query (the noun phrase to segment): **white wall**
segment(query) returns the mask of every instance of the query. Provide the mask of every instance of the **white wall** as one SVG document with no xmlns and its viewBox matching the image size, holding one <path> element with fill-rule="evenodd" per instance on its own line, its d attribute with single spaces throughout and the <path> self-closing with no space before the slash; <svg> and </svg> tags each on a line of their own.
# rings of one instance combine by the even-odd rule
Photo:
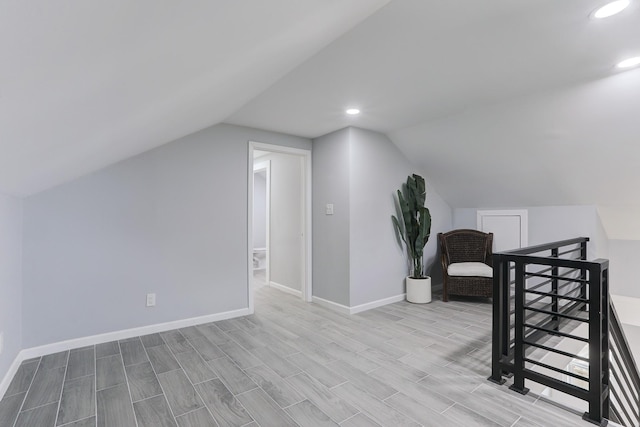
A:
<svg viewBox="0 0 640 427">
<path fill-rule="evenodd" d="M 385 135 L 357 128 L 346 128 L 313 141 L 314 149 L 314 295 L 351 307 L 404 294 L 404 279 L 408 272 L 408 264 L 396 239 L 390 215 L 395 214 L 394 195 L 410 174 L 417 173 L 425 176 L 410 163 Z M 442 280 L 437 257 L 437 232 L 451 229 L 452 219 L 451 209 L 428 184 L 426 205 L 430 208 L 433 220 L 431 237 L 425 251 L 427 270 L 433 277 L 436 284 Z M 325 215 L 325 203 L 334 203 L 334 215 Z"/>
<path fill-rule="evenodd" d="M 350 148 L 348 142 L 349 128 L 332 133 L 313 140 L 312 178 L 313 244 L 313 296 L 318 297 L 344 305 L 349 307 L 350 243 L 349 235 L 350 223 L 349 199 L 350 159 Z M 334 204 L 334 215 L 325 215 L 325 206 L 328 202 Z"/>
<path fill-rule="evenodd" d="M 609 273 L 610 285 L 610 293 L 618 295 L 640 298 L 640 277 L 638 274 L 638 261 L 640 258 L 640 241 L 636 240 L 625 240 L 615 239 L 609 241 L 609 249 L 610 269 Z"/>
<path fill-rule="evenodd" d="M 350 305 L 354 306 L 398 295 L 404 293 L 404 278 L 409 273 L 406 257 L 397 241 L 391 219 L 391 215 L 396 213 L 394 202 L 394 195 L 411 173 L 421 174 L 386 136 L 376 132 L 355 128 L 350 128 L 351 165 L 350 170 L 350 215 L 351 219 L 350 234 Z M 441 281 L 440 263 L 437 257 L 437 232 L 451 229 L 451 209 L 440 197 L 427 180 L 427 196 L 426 205 L 430 210 L 433 222 L 430 238 L 425 249 L 425 262 L 427 266 L 427 274 L 433 275 L 433 282 L 437 284 Z"/>
<path fill-rule="evenodd" d="M 23 346 L 30 347 L 80 337 L 244 308 L 248 306 L 247 207 L 248 140 L 309 149 L 311 144 L 307 139 L 229 125 L 217 125 L 111 166 L 95 173 L 28 198 L 24 202 L 24 277 Z M 148 291 L 157 293 L 157 307 L 145 308 L 145 295 Z"/>
<path fill-rule="evenodd" d="M 303 201 L 302 156 L 279 153 L 273 153 L 268 155 L 260 157 L 259 161 L 271 161 L 270 195 L 271 201 L 270 216 L 270 281 L 297 290 L 302 292 L 304 256 L 302 236 L 303 224 Z"/>
<path fill-rule="evenodd" d="M 513 209 L 526 209 L 528 213 L 528 242 L 530 246 L 578 237 L 589 237 L 588 250 L 589 259 L 599 258 L 601 252 L 607 245 L 607 239 L 602 230 L 597 210 L 594 206 L 544 206 L 542 207 L 513 207 Z M 453 228 L 477 228 L 477 208 L 456 208 L 453 212 Z M 503 209 L 501 208 L 487 207 L 481 209 Z"/>
<path fill-rule="evenodd" d="M 608 234 L 604 227 L 600 212 L 597 208 L 596 233 L 596 247 L 593 253 L 594 258 L 603 258 L 608 259 L 610 255 L 610 242 Z"/>
<path fill-rule="evenodd" d="M 4 377 L 13 361 L 21 349 L 22 343 L 22 303 L 21 280 L 22 256 L 22 203 L 19 199 L 0 194 L 0 331 L 3 335 L 4 348 L 0 356 L 0 381 Z"/>
</svg>

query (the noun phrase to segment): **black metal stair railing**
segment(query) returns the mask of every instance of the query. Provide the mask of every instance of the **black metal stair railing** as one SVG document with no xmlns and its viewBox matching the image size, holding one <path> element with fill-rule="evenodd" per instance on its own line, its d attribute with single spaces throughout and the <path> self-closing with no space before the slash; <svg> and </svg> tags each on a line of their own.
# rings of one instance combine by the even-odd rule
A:
<svg viewBox="0 0 640 427">
<path fill-rule="evenodd" d="M 610 379 L 611 383 L 610 408 L 610 419 L 625 426 L 640 426 L 640 378 L 638 374 L 638 369 L 622 329 L 620 320 L 612 303 L 610 307 L 609 327 L 610 333 Z"/>
<path fill-rule="evenodd" d="M 598 425 L 606 419 L 612 419 L 627 425 L 639 425 L 640 406 L 639 401 L 640 380 L 628 346 L 614 310 L 610 310 L 608 283 L 608 260 L 587 261 L 587 238 L 577 238 L 493 255 L 494 276 L 492 366 L 491 381 L 502 384 L 505 376 L 513 376 L 513 383 L 510 388 L 523 394 L 529 391 L 525 386 L 526 379 L 588 402 L 588 409 L 583 418 Z"/>
</svg>

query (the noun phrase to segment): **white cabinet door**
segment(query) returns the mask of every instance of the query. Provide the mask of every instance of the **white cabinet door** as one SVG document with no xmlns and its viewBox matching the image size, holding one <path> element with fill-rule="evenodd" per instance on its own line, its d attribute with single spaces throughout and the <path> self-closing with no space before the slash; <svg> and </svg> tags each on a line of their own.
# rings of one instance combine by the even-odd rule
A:
<svg viewBox="0 0 640 427">
<path fill-rule="evenodd" d="M 528 244 L 527 210 L 502 210 L 480 211 L 477 211 L 477 229 L 484 232 L 490 232 L 494 234 L 494 239 L 493 252 L 501 252 L 526 247 Z"/>
</svg>

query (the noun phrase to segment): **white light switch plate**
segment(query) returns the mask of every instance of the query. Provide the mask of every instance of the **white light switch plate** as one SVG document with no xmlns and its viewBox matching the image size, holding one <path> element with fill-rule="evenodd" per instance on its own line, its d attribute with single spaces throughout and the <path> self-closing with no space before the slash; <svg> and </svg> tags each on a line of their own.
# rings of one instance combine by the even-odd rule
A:
<svg viewBox="0 0 640 427">
<path fill-rule="evenodd" d="M 332 204 L 326 204 L 326 215 L 333 215 L 334 213 L 334 205 Z"/>
<path fill-rule="evenodd" d="M 156 305 L 156 294 L 154 293 L 149 293 L 148 295 L 147 293 L 146 305 L 147 307 L 151 307 Z"/>
</svg>

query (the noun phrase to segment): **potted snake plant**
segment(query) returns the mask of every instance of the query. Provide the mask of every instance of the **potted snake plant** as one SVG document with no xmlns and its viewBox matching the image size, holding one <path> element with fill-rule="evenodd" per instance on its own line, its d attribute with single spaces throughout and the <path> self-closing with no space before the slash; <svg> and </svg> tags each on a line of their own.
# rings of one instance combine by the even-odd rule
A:
<svg viewBox="0 0 640 427">
<path fill-rule="evenodd" d="M 410 267 L 409 275 L 406 279 L 406 300 L 413 303 L 427 303 L 431 301 L 431 277 L 424 275 L 424 248 L 430 236 L 431 224 L 431 217 L 429 209 L 424 206 L 426 198 L 426 188 L 424 179 L 418 175 L 414 174 L 407 177 L 407 181 L 397 193 L 397 205 L 398 217 L 392 214 L 392 219 L 399 243 L 405 247 Z"/>
</svg>

